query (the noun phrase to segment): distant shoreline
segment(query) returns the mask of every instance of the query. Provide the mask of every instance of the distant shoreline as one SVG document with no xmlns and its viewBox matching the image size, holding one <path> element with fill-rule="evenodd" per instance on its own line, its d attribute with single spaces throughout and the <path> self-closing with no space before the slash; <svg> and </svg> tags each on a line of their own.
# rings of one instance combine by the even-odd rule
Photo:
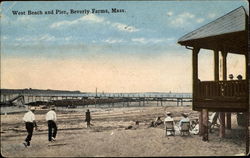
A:
<svg viewBox="0 0 250 158">
<path fill-rule="evenodd" d="M 11 94 L 16 93 L 14 94 L 19 93 L 33 93 L 31 94 L 38 93 L 49 93 L 47 94 L 56 93 L 65 93 L 70 94 L 68 93 L 73 94 L 84 94 L 87 92 L 81 92 L 77 90 L 76 91 L 62 90 L 58 90 L 46 89 L 48 90 L 38 89 L 27 88 L 25 89 L 0 89 L 2 94 L 7 93 L 13 93 Z"/>
<path fill-rule="evenodd" d="M 19 93 L 32 94 L 40 93 L 47 94 L 45 93 L 52 94 L 50 93 L 71 94 L 93 94 L 97 92 L 94 92 L 82 92 L 78 90 L 62 90 L 44 89 L 35 89 L 31 88 L 19 89 L 12 89 L 2 88 L 1 90 L 0 88 L 1 94 L 9 93 L 7 94 L 15 94 Z M 156 94 L 154 95 L 161 94 L 191 94 L 191 92 L 175 92 L 167 91 L 165 92 L 104 92 L 98 92 L 96 93 L 99 94 Z"/>
</svg>

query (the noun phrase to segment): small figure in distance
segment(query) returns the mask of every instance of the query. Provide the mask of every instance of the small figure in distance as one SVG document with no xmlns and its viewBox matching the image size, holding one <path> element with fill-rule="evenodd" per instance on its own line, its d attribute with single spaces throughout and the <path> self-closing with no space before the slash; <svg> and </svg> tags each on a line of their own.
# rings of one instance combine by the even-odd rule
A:
<svg viewBox="0 0 250 158">
<path fill-rule="evenodd" d="M 87 127 L 88 129 L 91 125 L 90 120 L 91 122 L 91 117 L 89 109 L 88 108 L 85 114 L 85 122 L 87 122 Z"/>
<path fill-rule="evenodd" d="M 237 77 L 238 80 L 242 80 L 242 75 L 239 74 Z"/>
<path fill-rule="evenodd" d="M 125 130 L 132 129 L 137 130 L 135 129 L 139 128 L 139 121 L 137 120 L 136 119 L 134 127 L 133 125 L 129 125 L 129 126 L 125 128 Z"/>
<path fill-rule="evenodd" d="M 23 143 L 25 147 L 30 146 L 30 142 L 32 137 L 34 126 L 37 131 L 37 124 L 36 124 L 34 112 L 35 112 L 35 107 L 31 107 L 27 113 L 26 112 L 23 118 L 24 123 L 25 121 L 25 126 L 28 134 L 26 138 L 24 143 Z"/>
<path fill-rule="evenodd" d="M 154 122 L 154 127 L 156 127 L 162 124 L 163 124 L 163 120 L 162 122 L 161 117 L 157 117 Z"/>
<path fill-rule="evenodd" d="M 229 79 L 232 80 L 233 80 L 234 77 L 233 74 L 229 74 Z"/>
</svg>

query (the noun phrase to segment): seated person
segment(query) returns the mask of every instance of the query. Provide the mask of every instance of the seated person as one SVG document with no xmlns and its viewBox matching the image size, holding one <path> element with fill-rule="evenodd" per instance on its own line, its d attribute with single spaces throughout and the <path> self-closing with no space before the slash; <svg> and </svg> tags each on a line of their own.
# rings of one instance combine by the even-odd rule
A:
<svg viewBox="0 0 250 158">
<path fill-rule="evenodd" d="M 154 123 L 154 127 L 155 127 L 163 123 L 163 120 L 162 122 L 161 117 L 157 117 Z"/>
<path fill-rule="evenodd" d="M 181 126 L 183 122 L 190 122 L 189 117 L 188 119 L 188 114 L 186 113 L 182 113 L 183 118 L 180 120 L 179 125 L 179 126 L 181 130 Z"/>
<path fill-rule="evenodd" d="M 191 128 L 190 133 L 195 135 L 199 133 L 199 124 L 198 120 L 194 120 L 196 121 L 192 121 L 191 124 Z"/>
<path fill-rule="evenodd" d="M 164 123 L 170 121 L 174 121 L 172 117 L 172 116 L 171 112 L 166 112 L 166 118 L 164 119 Z"/>
<path fill-rule="evenodd" d="M 166 136 L 169 135 L 175 135 L 175 130 L 174 125 L 175 127 L 174 118 L 173 120 L 171 112 L 167 112 L 166 114 L 166 118 L 164 120 L 165 128 L 166 132 Z"/>
</svg>

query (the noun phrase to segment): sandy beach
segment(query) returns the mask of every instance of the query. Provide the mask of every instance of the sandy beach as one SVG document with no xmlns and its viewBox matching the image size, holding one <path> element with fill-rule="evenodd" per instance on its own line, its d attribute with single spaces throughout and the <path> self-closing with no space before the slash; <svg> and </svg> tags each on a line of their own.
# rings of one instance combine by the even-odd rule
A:
<svg viewBox="0 0 250 158">
<path fill-rule="evenodd" d="M 58 119 L 57 123 L 58 127 L 58 133 L 56 142 L 49 143 L 47 139 L 47 125 L 45 119 L 45 114 L 48 110 L 38 110 L 35 112 L 38 125 L 38 130 L 34 132 L 30 147 L 25 148 L 22 143 L 26 136 L 26 132 L 24 124 L 22 120 L 24 113 L 16 114 L 1 115 L 1 154 L 6 157 L 83 157 L 88 156 L 101 157 L 148 156 L 231 156 L 244 154 L 245 150 L 244 132 L 244 128 L 237 125 L 236 120 L 236 115 L 232 113 L 232 130 L 226 130 L 226 138 L 220 139 L 218 128 L 213 129 L 212 133 L 210 133 L 208 142 L 204 142 L 199 135 L 181 136 L 178 133 L 174 136 L 165 136 L 164 128 L 163 124 L 157 127 L 149 127 L 150 123 L 158 116 L 164 117 L 166 111 L 171 111 L 177 123 L 180 120 L 182 112 L 188 112 L 191 120 L 198 118 L 198 112 L 192 111 L 191 107 L 145 107 L 111 108 L 94 108 L 89 108 L 93 119 L 91 128 L 87 128 L 84 119 L 85 109 L 80 109 L 57 110 Z M 124 129 L 131 125 L 135 127 L 135 121 L 139 121 L 139 127 L 126 130 Z"/>
</svg>

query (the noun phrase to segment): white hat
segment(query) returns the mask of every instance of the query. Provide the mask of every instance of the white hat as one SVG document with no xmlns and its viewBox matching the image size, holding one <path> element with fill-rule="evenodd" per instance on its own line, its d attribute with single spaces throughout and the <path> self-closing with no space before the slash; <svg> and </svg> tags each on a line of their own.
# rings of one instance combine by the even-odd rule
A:
<svg viewBox="0 0 250 158">
<path fill-rule="evenodd" d="M 36 110 L 36 108 L 34 107 L 30 107 L 31 112 L 32 111 Z"/>
<path fill-rule="evenodd" d="M 182 113 L 182 116 L 187 117 L 188 117 L 188 113 Z"/>
<path fill-rule="evenodd" d="M 173 114 L 170 112 L 166 112 L 166 116 L 167 115 Z"/>
</svg>

